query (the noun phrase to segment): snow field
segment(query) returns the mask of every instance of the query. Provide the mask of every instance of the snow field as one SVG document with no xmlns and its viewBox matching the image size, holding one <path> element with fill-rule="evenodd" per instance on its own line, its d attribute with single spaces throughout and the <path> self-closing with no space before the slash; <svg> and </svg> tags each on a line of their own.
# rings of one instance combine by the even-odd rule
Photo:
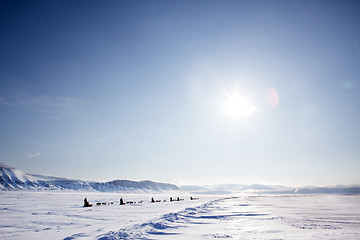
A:
<svg viewBox="0 0 360 240">
<path fill-rule="evenodd" d="M 190 201 L 189 196 L 179 196 L 186 200 L 178 202 L 169 202 L 169 197 L 177 197 L 177 194 L 157 195 L 123 194 L 116 193 L 52 192 L 0 192 L 0 239 L 96 239 L 106 240 L 125 239 L 193 239 L 294 239 L 360 239 L 360 195 L 267 195 L 227 197 L 207 196 L 200 196 L 200 200 Z M 105 205 L 82 208 L 83 200 L 86 196 L 91 204 L 98 202 L 114 202 L 114 205 Z M 120 196 L 125 201 L 144 201 L 140 204 L 119 206 Z M 168 202 L 150 203 L 150 198 L 164 200 Z"/>
<path fill-rule="evenodd" d="M 116 230 L 136 224 L 141 224 L 151 219 L 160 217 L 169 212 L 177 212 L 189 207 L 200 205 L 205 202 L 215 198 L 213 197 L 203 197 L 195 201 L 190 201 L 189 196 L 181 196 L 186 200 L 178 202 L 169 202 L 169 197 L 176 197 L 181 195 L 177 192 L 162 195 L 136 194 L 104 193 L 96 192 L 59 192 L 45 191 L 35 192 L 13 191 L 0 191 L 0 212 L 1 216 L 0 225 L 0 239 L 73 239 L 77 238 L 86 239 L 96 239 L 98 235 L 104 234 Z M 140 204 L 132 204 L 120 206 L 118 201 L 122 197 L 125 202 L 129 201 L 144 202 Z M 95 206 L 88 208 L 83 208 L 83 201 L 85 197 Z M 114 204 L 97 206 L 94 204 L 97 202 L 114 202 Z M 167 200 L 166 202 L 150 203 L 151 198 L 162 200 Z"/>
<path fill-rule="evenodd" d="M 360 239 L 360 196 L 324 195 L 283 195 L 281 196 L 249 196 L 226 198 L 211 201 L 195 208 L 188 208 L 177 213 L 166 214 L 158 219 L 149 221 L 140 225 L 136 225 L 100 236 L 99 239 L 103 240 L 126 239 L 207 239 L 303 239 Z"/>
</svg>

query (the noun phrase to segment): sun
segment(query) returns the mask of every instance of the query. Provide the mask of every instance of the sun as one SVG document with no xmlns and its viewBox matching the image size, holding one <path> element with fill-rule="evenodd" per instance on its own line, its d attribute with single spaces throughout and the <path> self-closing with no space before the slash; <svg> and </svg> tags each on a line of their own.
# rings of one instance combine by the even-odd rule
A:
<svg viewBox="0 0 360 240">
<path fill-rule="evenodd" d="M 247 118 L 259 110 L 252 102 L 252 98 L 248 95 L 240 94 L 240 92 L 239 91 L 235 91 L 231 93 L 226 93 L 225 99 L 221 102 L 221 105 L 223 109 L 223 114 L 229 117 L 234 120 L 235 119 L 243 119 Z"/>
</svg>

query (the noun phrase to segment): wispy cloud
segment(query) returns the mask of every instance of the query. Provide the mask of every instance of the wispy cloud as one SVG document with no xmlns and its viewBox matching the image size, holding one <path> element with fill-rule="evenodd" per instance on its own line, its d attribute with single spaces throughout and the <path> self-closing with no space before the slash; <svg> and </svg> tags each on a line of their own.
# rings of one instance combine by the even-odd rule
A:
<svg viewBox="0 0 360 240">
<path fill-rule="evenodd" d="M 82 99 L 70 97 L 49 96 L 43 95 L 44 96 L 30 97 L 24 97 L 16 99 L 16 104 L 20 106 L 31 107 L 35 108 L 36 109 L 48 109 L 67 110 L 71 110 L 78 107 L 83 105 L 86 104 L 86 101 Z"/>
<path fill-rule="evenodd" d="M 26 109 L 40 112 L 48 114 L 53 117 L 60 118 L 66 114 L 78 109 L 88 104 L 88 101 L 83 99 L 71 97 L 63 96 L 51 96 L 47 95 L 35 96 L 29 96 L 18 92 L 15 96 L 5 98 L 0 96 L 0 104 L 7 105 L 11 107 L 14 107 L 22 109 Z"/>
<path fill-rule="evenodd" d="M 26 153 L 26 157 L 31 158 L 39 157 L 41 155 L 40 152 L 36 152 L 34 153 Z"/>
<path fill-rule="evenodd" d="M 0 167 L 4 168 L 8 168 L 12 169 L 14 167 L 7 165 L 9 164 L 3 163 L 5 162 L 0 162 Z"/>
<path fill-rule="evenodd" d="M 7 105 L 12 105 L 6 101 L 5 98 L 0 96 L 0 104 Z"/>
</svg>

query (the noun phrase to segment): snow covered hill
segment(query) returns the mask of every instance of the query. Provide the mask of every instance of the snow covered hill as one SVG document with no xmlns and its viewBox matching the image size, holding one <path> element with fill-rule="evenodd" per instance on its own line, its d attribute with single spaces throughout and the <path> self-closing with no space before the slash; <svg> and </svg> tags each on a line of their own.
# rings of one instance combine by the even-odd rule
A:
<svg viewBox="0 0 360 240">
<path fill-rule="evenodd" d="M 54 177 L 37 175 L 26 174 L 19 170 L 8 166 L 4 164 L 0 164 L 0 190 L 65 190 L 88 191 L 113 192 L 151 192 L 174 191 L 178 191 L 179 189 L 176 185 L 149 181 L 140 181 L 140 182 L 125 180 L 117 180 L 106 182 L 94 182 Z"/>
</svg>

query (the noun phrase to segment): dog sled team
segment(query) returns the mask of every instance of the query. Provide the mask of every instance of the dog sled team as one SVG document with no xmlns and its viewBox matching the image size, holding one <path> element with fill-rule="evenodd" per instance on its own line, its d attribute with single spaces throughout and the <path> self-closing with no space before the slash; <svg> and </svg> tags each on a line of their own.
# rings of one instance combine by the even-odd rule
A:
<svg viewBox="0 0 360 240">
<path fill-rule="evenodd" d="M 120 205 L 130 204 L 143 203 L 143 201 L 137 201 L 139 202 L 131 201 L 124 202 L 123 198 L 120 198 L 119 202 L 119 206 Z M 96 204 L 97 206 L 102 205 L 111 205 L 115 203 L 113 202 L 97 202 Z M 176 198 L 170 197 L 170 202 L 180 201 L 184 201 L 184 199 L 177 197 Z M 87 198 L 85 198 L 83 207 L 92 207 L 93 205 L 88 202 Z M 165 202 L 167 201 L 165 200 L 161 200 L 155 199 L 152 197 L 150 202 L 152 203 Z M 199 198 L 190 197 L 190 200 L 198 200 Z"/>
</svg>

